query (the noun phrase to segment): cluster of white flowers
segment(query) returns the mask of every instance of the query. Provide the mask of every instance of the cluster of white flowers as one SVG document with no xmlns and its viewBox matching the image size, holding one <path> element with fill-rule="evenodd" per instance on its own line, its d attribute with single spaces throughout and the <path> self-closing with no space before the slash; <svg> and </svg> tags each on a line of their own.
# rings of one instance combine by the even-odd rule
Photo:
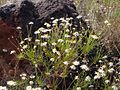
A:
<svg viewBox="0 0 120 90">
<path fill-rule="evenodd" d="M 73 65 L 77 66 L 81 63 L 79 61 L 75 61 L 74 60 Z"/>
<path fill-rule="evenodd" d="M 16 82 L 11 80 L 12 81 L 7 81 L 7 85 L 12 86 L 16 86 L 18 84 Z"/>
<path fill-rule="evenodd" d="M 67 65 L 69 64 L 68 61 L 64 61 L 64 63 L 63 61 L 64 65 L 68 66 Z"/>
<path fill-rule="evenodd" d="M 82 90 L 81 87 L 77 87 L 76 90 Z"/>
<path fill-rule="evenodd" d="M 28 45 L 23 45 L 22 49 L 23 47 L 23 49 L 27 49 Z"/>
<path fill-rule="evenodd" d="M 54 48 L 53 47 L 52 52 L 55 53 L 60 57 L 61 55 L 62 54 L 58 51 L 56 50 L 58 49 Z"/>
<path fill-rule="evenodd" d="M 63 39 L 58 39 L 58 43 L 59 41 L 60 43 L 64 41 Z"/>
<path fill-rule="evenodd" d="M 27 78 L 26 79 L 27 74 L 26 73 L 22 73 L 21 75 L 20 73 L 20 76 L 22 80 L 26 80 Z"/>
<path fill-rule="evenodd" d="M 90 81 L 91 79 L 90 75 L 89 77 L 88 75 L 85 79 L 85 81 Z"/>
<path fill-rule="evenodd" d="M 104 23 L 108 26 L 112 25 L 111 24 L 111 22 L 110 24 L 108 20 L 105 20 Z"/>
<path fill-rule="evenodd" d="M 86 65 L 84 64 L 80 66 L 80 68 L 86 71 L 89 71 L 89 67 Z"/>
<path fill-rule="evenodd" d="M 75 37 L 79 36 L 79 33 L 78 32 L 74 32 L 73 34 Z"/>
<path fill-rule="evenodd" d="M 66 38 L 72 37 L 70 35 L 66 34 L 65 35 Z"/>
<path fill-rule="evenodd" d="M 40 87 L 33 88 L 32 86 L 31 86 L 26 86 L 26 90 L 44 90 Z"/>
<path fill-rule="evenodd" d="M 44 23 L 44 25 L 48 28 L 52 26 L 48 23 Z"/>
<path fill-rule="evenodd" d="M 102 77 L 106 76 L 106 74 L 104 70 L 105 69 L 101 67 L 101 68 L 98 69 L 98 72 L 95 72 L 96 76 L 95 74 L 94 79 L 100 79 Z"/>
<path fill-rule="evenodd" d="M 25 41 L 29 41 L 29 43 L 32 39 L 32 37 L 29 37 L 24 39 Z"/>
<path fill-rule="evenodd" d="M 41 35 L 41 38 L 47 39 L 51 37 L 47 34 L 43 34 L 45 35 Z"/>
<path fill-rule="evenodd" d="M 0 86 L 0 90 L 7 90 L 9 89 L 5 86 Z"/>
<path fill-rule="evenodd" d="M 57 43 L 53 42 L 52 45 L 55 46 L 56 46 Z"/>
<path fill-rule="evenodd" d="M 47 44 L 47 42 L 43 42 L 45 43 L 41 43 L 41 46 L 46 46 Z"/>
<path fill-rule="evenodd" d="M 110 73 L 113 73 L 115 71 L 114 68 L 112 68 L 108 69 L 109 74 Z"/>
<path fill-rule="evenodd" d="M 72 70 L 76 70 L 76 66 L 75 65 L 71 65 L 70 67 Z"/>
<path fill-rule="evenodd" d="M 30 75 L 30 78 L 33 79 L 35 78 L 35 75 Z"/>
</svg>

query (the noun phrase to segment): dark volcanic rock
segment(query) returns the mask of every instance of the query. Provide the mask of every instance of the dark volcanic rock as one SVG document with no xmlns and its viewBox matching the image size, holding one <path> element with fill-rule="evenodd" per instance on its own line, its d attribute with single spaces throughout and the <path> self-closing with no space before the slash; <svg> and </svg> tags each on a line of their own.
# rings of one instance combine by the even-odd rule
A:
<svg viewBox="0 0 120 90">
<path fill-rule="evenodd" d="M 8 5 L 6 5 L 0 8 L 0 15 L 1 19 L 5 21 L 7 23 L 16 28 L 17 26 L 21 26 L 22 28 L 22 32 L 26 37 L 27 33 L 28 30 L 27 29 L 28 23 L 32 21 L 33 23 L 34 21 L 33 30 L 31 31 L 35 32 L 33 31 L 39 28 L 39 27 L 44 26 L 45 21 L 46 22 L 49 22 L 51 17 L 57 18 L 58 19 L 62 17 L 66 18 L 71 17 L 73 18 L 73 25 L 77 25 L 77 29 L 80 29 L 80 27 L 83 27 L 79 25 L 79 21 L 82 22 L 84 28 L 88 28 L 87 27 L 86 23 L 82 20 L 82 17 L 80 20 L 76 18 L 78 15 L 78 13 L 77 13 L 75 5 L 74 6 L 73 1 L 69 0 L 40 0 L 39 2 L 35 3 L 34 1 L 28 0 L 22 0 L 20 4 L 21 5 L 16 5 L 19 3 L 15 3 Z"/>
</svg>

